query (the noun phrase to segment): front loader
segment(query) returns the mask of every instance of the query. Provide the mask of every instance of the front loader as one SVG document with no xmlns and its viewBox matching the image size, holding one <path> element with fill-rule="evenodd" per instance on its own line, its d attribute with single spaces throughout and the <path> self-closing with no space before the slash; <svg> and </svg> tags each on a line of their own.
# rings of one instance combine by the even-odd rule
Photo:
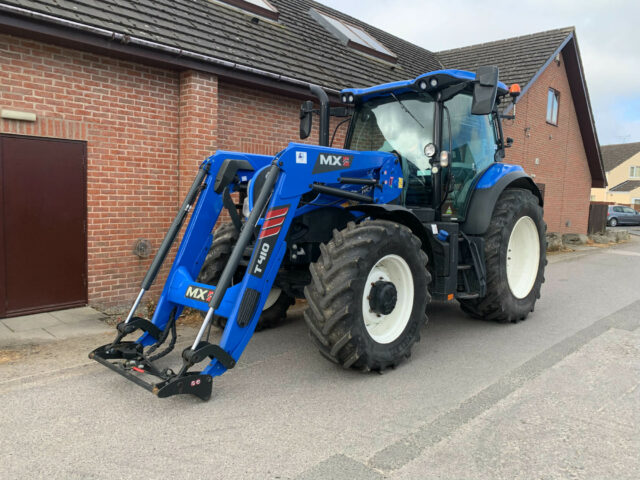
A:
<svg viewBox="0 0 640 480">
<path fill-rule="evenodd" d="M 541 193 L 521 168 L 501 163 L 511 139 L 504 140 L 498 104 L 510 92 L 498 79 L 497 67 L 482 67 L 477 74 L 453 69 L 426 73 L 412 80 L 340 92 L 345 107 L 332 109 L 323 90 L 315 86 L 310 89 L 321 100 L 318 113 L 308 101 L 301 108 L 301 138 L 308 138 L 314 113 L 320 114 L 320 145 L 292 143 L 274 157 L 219 151 L 202 163 L 186 198 L 152 262 L 126 320 L 118 325 L 114 341 L 91 352 L 90 357 L 161 397 L 189 393 L 208 400 L 212 390 L 212 379 L 235 366 L 257 327 L 272 324 L 296 298 L 306 298 L 305 322 L 322 355 L 343 367 L 380 371 L 393 367 L 409 356 L 425 322 L 428 300 L 457 300 L 470 315 L 505 322 L 521 321 L 532 311 L 544 279 L 545 243 Z M 186 306 L 206 312 L 201 328 L 190 346 L 182 351 L 182 365 L 174 370 L 157 366 L 157 360 L 171 351 L 176 343 L 176 321 Z M 148 291 L 190 211 L 192 215 L 151 321 L 135 316 L 144 294 Z M 351 115 L 344 149 L 329 147 L 329 114 Z M 219 345 L 208 342 L 212 323 L 225 327 Z M 213 230 L 223 210 L 227 211 L 232 221 Z M 137 340 L 124 340 L 135 332 Z"/>
</svg>

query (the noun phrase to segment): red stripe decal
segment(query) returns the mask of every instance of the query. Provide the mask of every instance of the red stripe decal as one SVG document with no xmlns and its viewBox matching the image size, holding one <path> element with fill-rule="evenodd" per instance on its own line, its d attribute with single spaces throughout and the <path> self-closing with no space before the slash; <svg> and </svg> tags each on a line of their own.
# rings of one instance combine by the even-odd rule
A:
<svg viewBox="0 0 640 480">
<path fill-rule="evenodd" d="M 266 218 L 267 219 L 268 219 L 284 215 L 288 212 L 288 207 L 283 207 L 279 208 L 276 208 L 272 209 L 267 213 Z"/>
<path fill-rule="evenodd" d="M 280 232 L 281 227 L 274 227 L 270 228 L 267 228 L 262 230 L 260 234 L 259 238 L 263 238 L 271 236 L 276 235 Z"/>
<path fill-rule="evenodd" d="M 133 370 L 140 373 L 145 373 L 145 370 L 141 369 L 137 367 L 132 367 L 132 371 Z"/>
<path fill-rule="evenodd" d="M 284 220 L 284 216 L 281 216 L 281 217 L 269 219 L 264 221 L 263 226 L 263 228 L 269 228 L 279 226 L 283 224 Z"/>
</svg>

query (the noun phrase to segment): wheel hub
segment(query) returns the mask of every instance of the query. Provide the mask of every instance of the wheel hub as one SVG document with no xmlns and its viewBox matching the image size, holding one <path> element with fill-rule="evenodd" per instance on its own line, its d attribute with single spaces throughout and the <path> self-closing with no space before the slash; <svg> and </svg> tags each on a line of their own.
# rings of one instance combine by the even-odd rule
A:
<svg viewBox="0 0 640 480">
<path fill-rule="evenodd" d="M 397 291 L 395 286 L 393 283 L 386 281 L 377 281 L 372 286 L 369 297 L 370 308 L 374 313 L 382 315 L 389 315 L 395 308 L 397 301 Z"/>
<path fill-rule="evenodd" d="M 363 293 L 361 306 L 364 324 L 369 335 L 375 342 L 382 344 L 388 344 L 398 339 L 408 324 L 411 316 L 414 300 L 414 285 L 411 270 L 405 259 L 395 254 L 390 254 L 379 259 L 373 266 L 368 274 Z"/>
</svg>

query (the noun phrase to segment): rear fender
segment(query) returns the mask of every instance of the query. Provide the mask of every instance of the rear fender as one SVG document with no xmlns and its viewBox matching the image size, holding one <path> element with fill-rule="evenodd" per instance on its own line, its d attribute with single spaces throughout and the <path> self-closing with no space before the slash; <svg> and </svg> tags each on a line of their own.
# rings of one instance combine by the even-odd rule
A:
<svg viewBox="0 0 640 480">
<path fill-rule="evenodd" d="M 539 189 L 531 177 L 524 172 L 521 168 L 515 167 L 513 168 L 501 168 L 497 178 L 491 168 L 482 177 L 478 183 L 471 199 L 465 222 L 461 225 L 461 230 L 468 235 L 483 235 L 487 230 L 489 226 L 496 202 L 504 190 L 511 188 L 519 188 L 531 191 L 538 199 L 540 205 L 543 206 L 543 198 Z M 503 167 L 509 167 L 505 165 L 499 164 Z"/>
</svg>

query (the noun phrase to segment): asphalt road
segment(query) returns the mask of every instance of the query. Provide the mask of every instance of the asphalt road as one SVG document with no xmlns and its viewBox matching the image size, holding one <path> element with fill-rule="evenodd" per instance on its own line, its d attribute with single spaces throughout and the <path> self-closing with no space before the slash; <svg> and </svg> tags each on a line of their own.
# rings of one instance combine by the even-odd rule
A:
<svg viewBox="0 0 640 480">
<path fill-rule="evenodd" d="M 109 337 L 90 337 L 8 353 L 13 360 L 0 365 L 0 478 L 124 479 L 187 478 L 572 478 L 640 478 L 639 447 L 638 346 L 640 342 L 640 240 L 626 245 L 550 258 L 541 301 L 527 321 L 514 325 L 501 325 L 469 319 L 453 304 L 433 304 L 427 324 L 409 362 L 385 374 L 363 374 L 338 368 L 320 356 L 309 339 L 303 321 L 294 314 L 282 327 L 255 335 L 236 369 L 214 380 L 214 395 L 207 404 L 187 396 L 162 400 L 87 359 L 85 353 Z"/>
</svg>

